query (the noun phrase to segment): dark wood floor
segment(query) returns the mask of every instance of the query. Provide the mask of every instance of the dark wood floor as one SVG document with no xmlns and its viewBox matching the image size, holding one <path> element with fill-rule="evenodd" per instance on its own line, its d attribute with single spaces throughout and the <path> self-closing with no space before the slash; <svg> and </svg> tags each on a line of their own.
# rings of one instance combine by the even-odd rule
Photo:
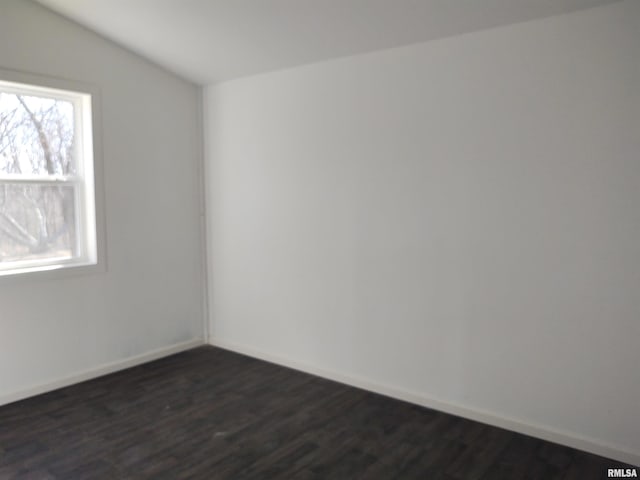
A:
<svg viewBox="0 0 640 480">
<path fill-rule="evenodd" d="M 9 405 L 0 408 L 0 479 L 110 479 L 129 478 L 180 479 L 429 479 L 578 479 L 582 480 L 606 478 L 606 469 L 628 467 L 618 462 L 430 410 L 211 347 L 202 347 L 145 365 Z"/>
</svg>

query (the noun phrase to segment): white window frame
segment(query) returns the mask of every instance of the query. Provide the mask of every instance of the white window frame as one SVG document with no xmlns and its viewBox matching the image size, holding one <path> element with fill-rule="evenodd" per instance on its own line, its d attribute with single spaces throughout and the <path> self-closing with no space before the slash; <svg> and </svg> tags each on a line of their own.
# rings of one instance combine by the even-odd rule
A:
<svg viewBox="0 0 640 480">
<path fill-rule="evenodd" d="M 72 102 L 74 109 L 76 175 L 70 176 L 33 176 L 0 174 L 0 181 L 15 184 L 66 185 L 73 187 L 78 247 L 77 255 L 70 259 L 49 258 L 9 262 L 5 266 L 0 261 L 0 281 L 11 278 L 32 278 L 34 274 L 41 276 L 58 276 L 67 274 L 88 273 L 104 271 L 104 223 L 102 211 L 102 169 L 99 128 L 99 91 L 95 86 L 43 76 L 0 69 L 0 89 L 5 92 L 11 92 L 57 99 Z"/>
</svg>

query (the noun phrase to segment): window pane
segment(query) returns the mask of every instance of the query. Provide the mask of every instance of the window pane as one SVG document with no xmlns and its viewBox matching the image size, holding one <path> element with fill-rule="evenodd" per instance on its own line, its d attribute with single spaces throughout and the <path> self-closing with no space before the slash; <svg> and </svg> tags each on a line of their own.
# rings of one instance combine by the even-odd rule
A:
<svg viewBox="0 0 640 480">
<path fill-rule="evenodd" d="M 0 86 L 0 174 L 45 175 L 72 175 L 76 173 L 74 154 L 74 104 L 69 101 L 37 96 L 3 92 Z"/>
<path fill-rule="evenodd" d="M 77 250 L 75 216 L 75 186 L 64 185 L 0 183 L 0 268 L 4 262 L 44 259 L 69 259 L 77 256 Z"/>
</svg>

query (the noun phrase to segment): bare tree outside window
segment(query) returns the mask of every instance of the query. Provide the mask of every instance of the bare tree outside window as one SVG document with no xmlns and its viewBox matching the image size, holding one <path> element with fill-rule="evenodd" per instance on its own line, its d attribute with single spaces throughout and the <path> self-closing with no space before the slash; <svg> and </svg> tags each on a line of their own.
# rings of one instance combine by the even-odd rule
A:
<svg viewBox="0 0 640 480">
<path fill-rule="evenodd" d="M 76 187 L 67 181 L 73 179 L 77 175 L 74 115 L 74 105 L 72 101 L 0 91 L 0 263 L 49 258 L 72 258 L 77 254 Z"/>
</svg>

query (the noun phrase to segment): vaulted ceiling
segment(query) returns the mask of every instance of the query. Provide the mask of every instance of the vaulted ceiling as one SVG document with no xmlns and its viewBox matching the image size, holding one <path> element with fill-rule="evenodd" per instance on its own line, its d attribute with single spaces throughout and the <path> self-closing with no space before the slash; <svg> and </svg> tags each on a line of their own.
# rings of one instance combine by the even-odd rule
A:
<svg viewBox="0 0 640 480">
<path fill-rule="evenodd" d="M 617 0 L 36 0 L 41 4 L 96 31 L 120 44 L 197 83 L 204 84 L 345 56 L 405 45 L 573 11 L 612 2 Z"/>
</svg>

